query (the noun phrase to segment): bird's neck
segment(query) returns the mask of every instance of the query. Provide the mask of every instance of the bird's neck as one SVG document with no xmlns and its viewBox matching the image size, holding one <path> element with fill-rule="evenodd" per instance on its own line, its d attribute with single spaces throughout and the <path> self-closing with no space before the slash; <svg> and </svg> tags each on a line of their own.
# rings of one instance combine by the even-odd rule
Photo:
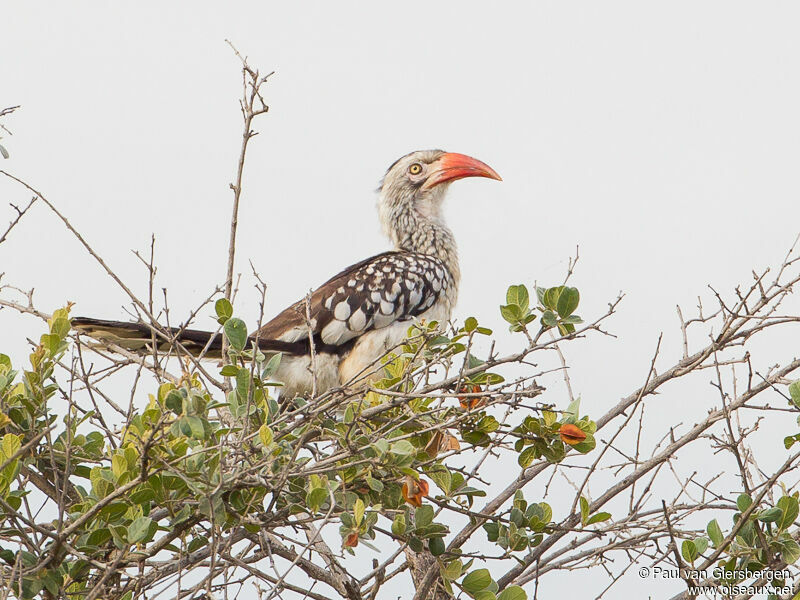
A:
<svg viewBox="0 0 800 600">
<path fill-rule="evenodd" d="M 439 214 L 426 214 L 415 207 L 404 206 L 395 208 L 396 212 L 389 220 L 393 225 L 387 232 L 398 250 L 419 253 L 434 256 L 442 261 L 450 273 L 456 286 L 460 279 L 460 272 L 456 242 L 452 232 L 447 226 Z"/>
</svg>

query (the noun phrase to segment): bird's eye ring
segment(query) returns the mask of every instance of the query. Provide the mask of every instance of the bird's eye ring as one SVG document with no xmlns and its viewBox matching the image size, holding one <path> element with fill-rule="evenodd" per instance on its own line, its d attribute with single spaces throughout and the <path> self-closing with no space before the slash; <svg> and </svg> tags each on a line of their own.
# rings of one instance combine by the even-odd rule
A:
<svg viewBox="0 0 800 600">
<path fill-rule="evenodd" d="M 414 163 L 408 168 L 408 172 L 412 175 L 417 175 L 421 173 L 422 171 L 422 166 L 418 163 Z"/>
</svg>

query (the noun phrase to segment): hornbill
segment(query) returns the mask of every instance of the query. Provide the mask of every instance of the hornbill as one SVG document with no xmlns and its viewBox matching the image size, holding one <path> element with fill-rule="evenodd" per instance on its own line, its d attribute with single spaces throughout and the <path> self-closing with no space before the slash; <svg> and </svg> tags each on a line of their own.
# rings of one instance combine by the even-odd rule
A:
<svg viewBox="0 0 800 600">
<path fill-rule="evenodd" d="M 455 305 L 460 277 L 456 245 L 453 234 L 444 221 L 441 208 L 449 184 L 457 179 L 476 176 L 501 180 L 500 176 L 485 163 L 465 155 L 435 150 L 414 151 L 395 161 L 388 169 L 379 188 L 378 211 L 383 231 L 392 241 L 394 250 L 379 254 L 352 265 L 330 279 L 304 299 L 285 309 L 251 336 L 263 351 L 282 352 L 283 356 L 274 378 L 284 384 L 283 396 L 290 398 L 312 390 L 314 375 L 311 370 L 311 336 L 314 345 L 317 392 L 350 383 L 375 370 L 375 361 L 402 341 L 414 320 L 447 322 Z M 77 317 L 71 321 L 77 331 L 131 350 L 146 352 L 154 338 L 152 328 L 144 323 L 132 323 Z M 172 328 L 171 333 L 188 351 L 211 358 L 220 356 L 222 335 L 197 330 Z M 166 348 L 170 345 L 165 339 L 160 345 Z"/>
</svg>

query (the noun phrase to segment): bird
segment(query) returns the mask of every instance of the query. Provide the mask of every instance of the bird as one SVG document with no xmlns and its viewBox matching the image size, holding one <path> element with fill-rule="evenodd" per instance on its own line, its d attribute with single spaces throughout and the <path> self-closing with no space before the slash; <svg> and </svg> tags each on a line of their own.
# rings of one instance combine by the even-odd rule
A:
<svg viewBox="0 0 800 600">
<path fill-rule="evenodd" d="M 412 323 L 429 322 L 448 323 L 457 299 L 461 275 L 455 238 L 443 217 L 442 206 L 450 184 L 462 178 L 479 177 L 501 180 L 500 176 L 484 162 L 463 154 L 434 150 L 418 150 L 402 156 L 388 168 L 378 189 L 377 209 L 382 229 L 393 245 L 393 249 L 370 257 L 348 267 L 332 277 L 304 298 L 285 309 L 251 335 L 261 350 L 282 354 L 274 379 L 284 384 L 280 395 L 285 398 L 324 392 L 338 386 L 346 386 L 375 377 L 380 358 L 403 341 Z M 142 353 L 152 351 L 153 331 L 149 324 L 77 317 L 72 320 L 73 329 L 99 340 Z M 211 358 L 221 356 L 222 336 L 212 332 L 171 327 L 170 334 L 189 352 Z M 171 345 L 163 340 L 159 345 L 167 349 Z"/>
</svg>

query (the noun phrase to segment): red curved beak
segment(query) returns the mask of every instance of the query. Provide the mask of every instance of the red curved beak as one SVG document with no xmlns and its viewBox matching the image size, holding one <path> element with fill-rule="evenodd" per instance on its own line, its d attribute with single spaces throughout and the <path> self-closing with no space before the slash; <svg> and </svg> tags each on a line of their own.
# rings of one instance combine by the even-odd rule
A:
<svg viewBox="0 0 800 600">
<path fill-rule="evenodd" d="M 463 154 L 455 153 L 446 153 L 436 161 L 436 167 L 422 186 L 422 189 L 429 189 L 443 183 L 448 182 L 467 177 L 485 177 L 497 180 L 502 180 L 500 176 L 490 167 L 481 161 Z"/>
</svg>

